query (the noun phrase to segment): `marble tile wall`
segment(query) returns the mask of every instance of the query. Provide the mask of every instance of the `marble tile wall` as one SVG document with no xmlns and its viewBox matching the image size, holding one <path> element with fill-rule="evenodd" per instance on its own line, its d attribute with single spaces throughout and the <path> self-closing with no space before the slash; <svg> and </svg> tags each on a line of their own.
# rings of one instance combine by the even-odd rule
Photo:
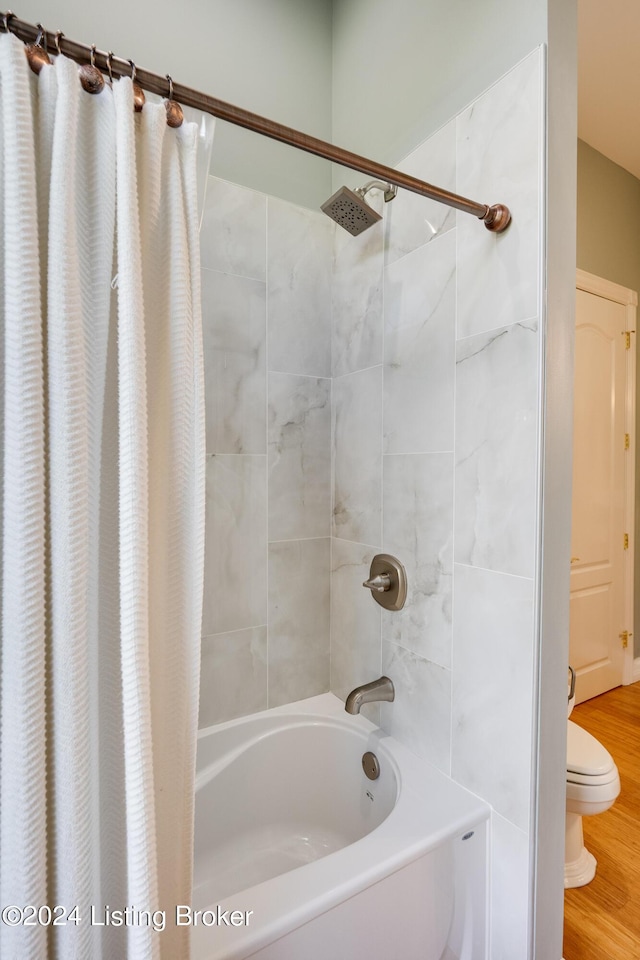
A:
<svg viewBox="0 0 640 960">
<path fill-rule="evenodd" d="M 333 227 L 322 213 L 310 211 L 215 178 L 209 180 L 201 233 L 207 456 L 206 550 L 200 709 L 201 727 L 322 692 L 329 688 L 329 611 L 331 507 L 331 259 Z"/>
<path fill-rule="evenodd" d="M 202 726 L 332 689 L 342 699 L 353 687 L 387 672 L 396 685 L 395 703 L 369 706 L 365 713 L 418 754 L 488 801 L 492 805 L 491 960 L 525 956 L 527 932 L 535 625 L 541 272 L 542 55 L 536 51 L 399 164 L 400 169 L 464 195 L 510 205 L 514 223 L 504 235 L 492 235 L 471 217 L 402 191 L 384 210 L 384 221 L 355 239 L 318 214 L 212 178 L 209 185 L 202 234 L 207 420 L 207 543 L 200 720 Z M 375 552 L 395 553 L 408 569 L 408 603 L 400 613 L 383 612 L 362 586 Z"/>
<path fill-rule="evenodd" d="M 403 192 L 384 209 L 385 223 L 354 239 L 335 231 L 333 300 L 333 515 L 331 688 L 341 698 L 355 685 L 388 673 L 396 688 L 396 702 L 371 709 L 383 728 L 492 805 L 493 866 L 491 876 L 492 960 L 526 955 L 528 904 L 535 616 L 541 272 L 542 56 L 537 50 L 399 165 L 405 171 L 481 201 L 507 203 L 514 221 L 505 235 L 493 235 L 473 218 Z M 407 569 L 409 590 L 406 608 L 396 613 L 381 611 L 362 588 L 372 554 L 381 550 L 397 555 Z"/>
</svg>

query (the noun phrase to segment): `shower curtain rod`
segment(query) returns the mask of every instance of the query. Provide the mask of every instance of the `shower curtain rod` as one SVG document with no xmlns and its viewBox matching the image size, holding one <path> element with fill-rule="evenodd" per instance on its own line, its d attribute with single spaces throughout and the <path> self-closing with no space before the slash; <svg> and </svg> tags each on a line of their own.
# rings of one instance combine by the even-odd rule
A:
<svg viewBox="0 0 640 960">
<path fill-rule="evenodd" d="M 173 99 L 183 104 L 333 162 L 468 213 L 483 221 L 487 229 L 493 232 L 503 232 L 512 219 L 508 207 L 502 204 L 488 205 L 476 202 L 438 187 L 309 135 L 208 95 L 136 66 L 136 81 L 143 89 L 167 98 L 172 84 Z M 46 49 L 59 51 L 79 64 L 91 64 L 92 47 L 69 39 L 60 32 L 56 33 L 44 29 L 41 41 Z M 26 22 L 9 12 L 0 15 L 0 19 L 9 31 L 25 42 L 34 43 L 40 33 L 40 26 Z M 94 65 L 106 73 L 110 70 L 115 77 L 131 76 L 132 67 L 129 61 L 95 49 Z"/>
</svg>

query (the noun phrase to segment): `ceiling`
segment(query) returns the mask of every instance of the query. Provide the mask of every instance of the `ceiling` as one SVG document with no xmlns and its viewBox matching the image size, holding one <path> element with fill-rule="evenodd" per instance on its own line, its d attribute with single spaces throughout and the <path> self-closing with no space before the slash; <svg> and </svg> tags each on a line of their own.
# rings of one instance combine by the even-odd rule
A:
<svg viewBox="0 0 640 960">
<path fill-rule="evenodd" d="M 640 179 L 640 0 L 578 0 L 578 134 L 580 138 Z"/>
</svg>

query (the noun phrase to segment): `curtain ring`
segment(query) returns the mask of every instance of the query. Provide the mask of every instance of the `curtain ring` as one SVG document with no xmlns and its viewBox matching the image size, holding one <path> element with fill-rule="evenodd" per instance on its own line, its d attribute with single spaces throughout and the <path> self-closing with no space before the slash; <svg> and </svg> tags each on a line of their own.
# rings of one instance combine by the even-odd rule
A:
<svg viewBox="0 0 640 960">
<path fill-rule="evenodd" d="M 113 84 L 112 63 L 113 55 L 114 57 L 113 51 L 109 51 L 106 57 L 106 64 L 107 70 L 109 74 L 109 81 L 112 86 Z"/>
<path fill-rule="evenodd" d="M 31 69 L 34 73 L 39 74 L 45 64 L 51 64 L 51 60 L 46 50 L 46 33 L 45 29 L 41 23 L 37 23 L 38 33 L 35 43 L 30 43 L 25 46 L 25 52 Z M 45 41 L 45 46 L 42 45 L 43 37 Z"/>
<path fill-rule="evenodd" d="M 7 33 L 11 32 L 9 26 L 9 20 L 17 16 L 10 10 L 4 13 L 2 18 L 3 22 L 4 31 Z"/>
<path fill-rule="evenodd" d="M 182 125 L 184 118 L 183 112 L 181 106 L 173 98 L 173 82 L 171 76 L 167 73 L 166 78 L 169 84 L 169 98 L 164 100 L 167 117 L 167 125 L 173 128 L 177 128 Z"/>
<path fill-rule="evenodd" d="M 60 41 L 63 36 L 64 38 L 64 33 L 58 29 L 55 36 L 55 41 L 54 41 L 58 56 L 63 54 L 60 48 Z"/>
<path fill-rule="evenodd" d="M 81 84 L 84 90 L 91 94 L 96 94 L 101 92 L 104 87 L 104 78 L 101 72 L 95 65 L 95 58 L 96 46 L 94 43 L 90 49 L 90 64 L 84 64 L 80 66 L 78 71 Z"/>
<path fill-rule="evenodd" d="M 145 103 L 145 95 L 143 89 L 136 81 L 137 69 L 134 61 L 130 59 L 129 62 L 132 70 L 131 77 L 133 88 L 133 93 L 134 111 L 137 113 L 141 112 Z"/>
</svg>

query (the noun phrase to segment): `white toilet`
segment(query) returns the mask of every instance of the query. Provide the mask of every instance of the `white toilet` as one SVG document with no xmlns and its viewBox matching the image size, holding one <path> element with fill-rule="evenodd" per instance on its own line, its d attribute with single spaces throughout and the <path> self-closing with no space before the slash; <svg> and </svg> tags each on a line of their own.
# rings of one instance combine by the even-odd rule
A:
<svg viewBox="0 0 640 960">
<path fill-rule="evenodd" d="M 582 886 L 590 882 L 596 873 L 596 858 L 584 847 L 582 816 L 602 813 L 610 808 L 620 793 L 620 780 L 618 770 L 612 757 L 600 742 L 585 730 L 568 719 L 567 742 L 567 776 L 564 884 L 565 888 Z M 574 697 L 569 697 L 569 715 L 573 709 Z"/>
</svg>

